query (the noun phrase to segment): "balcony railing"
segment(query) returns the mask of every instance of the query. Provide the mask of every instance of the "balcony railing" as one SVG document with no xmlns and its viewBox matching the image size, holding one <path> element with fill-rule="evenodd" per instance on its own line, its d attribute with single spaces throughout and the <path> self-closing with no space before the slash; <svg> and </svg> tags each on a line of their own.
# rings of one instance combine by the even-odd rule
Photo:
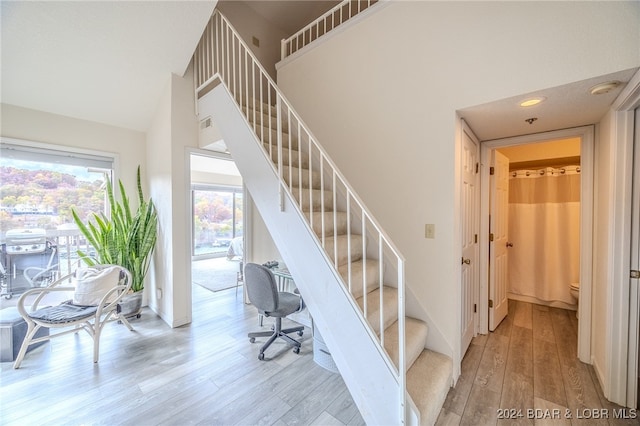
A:
<svg viewBox="0 0 640 426">
<path fill-rule="evenodd" d="M 91 253 L 92 250 L 86 240 L 77 229 L 71 229 L 69 230 L 46 230 L 46 239 L 51 248 L 44 256 L 34 267 L 40 269 L 47 273 L 44 277 L 49 280 L 57 277 L 64 276 L 74 271 L 83 264 L 76 251 L 80 250 L 86 253 Z M 2 261 L 0 265 L 2 269 L 4 286 L 10 280 L 18 278 L 16 274 L 22 274 L 23 270 L 18 270 L 14 267 L 16 263 L 24 264 L 24 262 L 15 262 L 16 258 L 20 256 L 29 256 L 29 254 L 7 254 L 4 244 L 0 253 L 2 257 Z M 48 283 L 44 282 L 37 285 L 45 285 Z M 0 236 L 0 242 L 5 240 Z"/>
<path fill-rule="evenodd" d="M 382 0 L 343 0 L 343 1 L 309 24 L 288 38 L 281 41 L 281 59 L 284 59 L 336 28 L 340 26 L 355 16 Z"/>
</svg>

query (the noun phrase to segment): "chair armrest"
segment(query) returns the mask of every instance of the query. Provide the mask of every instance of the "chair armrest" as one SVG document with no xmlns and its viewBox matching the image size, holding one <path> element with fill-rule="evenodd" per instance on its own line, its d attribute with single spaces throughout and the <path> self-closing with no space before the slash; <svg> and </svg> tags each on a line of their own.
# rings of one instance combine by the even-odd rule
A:
<svg viewBox="0 0 640 426">
<path fill-rule="evenodd" d="M 31 311 L 37 311 L 38 305 L 47 294 L 57 292 L 66 292 L 75 290 L 75 287 L 59 287 L 57 282 L 49 286 L 50 287 L 40 288 L 36 288 L 28 290 L 22 294 L 18 300 L 17 304 L 17 308 L 20 315 L 24 318 L 28 317 L 28 313 L 24 305 L 27 297 L 34 294 L 38 294 L 34 302 L 31 306 Z M 52 287 L 56 283 L 56 287 L 52 288 Z"/>
<path fill-rule="evenodd" d="M 96 313 L 96 320 L 99 319 L 103 312 L 108 312 L 115 309 L 129 291 L 132 284 L 132 274 L 126 269 L 121 267 L 121 274 L 119 283 L 125 283 L 123 284 L 119 284 L 108 291 L 101 300 Z M 115 292 L 120 292 L 113 301 L 109 302 L 109 300 Z"/>
<path fill-rule="evenodd" d="M 117 306 L 122 300 L 127 293 L 130 286 L 126 285 L 117 285 L 117 286 L 108 291 L 101 300 L 101 301 L 96 312 L 96 318 L 100 318 L 103 312 L 108 312 L 116 308 Z M 115 292 L 120 292 L 118 295 L 113 301 L 109 302 L 109 300 Z"/>
<path fill-rule="evenodd" d="M 35 289 L 36 290 L 40 290 L 40 294 L 36 298 L 32 306 L 32 310 L 36 310 L 38 305 L 43 298 L 51 291 L 60 286 L 74 276 L 74 273 L 70 273 L 58 279 L 52 283 L 48 286 L 43 288 Z M 37 292 L 28 291 L 27 293 L 32 294 Z M 63 291 L 70 291 L 69 289 Z M 75 288 L 71 288 L 71 292 L 73 289 Z"/>
</svg>

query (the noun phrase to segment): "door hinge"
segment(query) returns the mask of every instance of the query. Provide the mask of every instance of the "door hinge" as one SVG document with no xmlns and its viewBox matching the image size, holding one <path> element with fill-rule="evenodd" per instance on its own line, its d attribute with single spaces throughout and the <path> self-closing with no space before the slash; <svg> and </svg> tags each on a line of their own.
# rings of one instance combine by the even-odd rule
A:
<svg viewBox="0 0 640 426">
<path fill-rule="evenodd" d="M 631 270 L 630 273 L 630 278 L 635 279 L 640 279 L 640 270 Z"/>
<path fill-rule="evenodd" d="M 493 300 L 490 299 L 489 302 L 489 308 L 493 308 L 494 305 Z"/>
<path fill-rule="evenodd" d="M 479 164 L 480 163 L 476 162 L 475 167 L 475 173 L 478 173 L 479 171 Z"/>
<path fill-rule="evenodd" d="M 495 169 L 492 165 L 489 170 L 489 174 L 492 175 L 496 174 L 495 173 Z"/>
<path fill-rule="evenodd" d="M 474 304 L 474 313 L 477 313 L 477 304 Z"/>
<path fill-rule="evenodd" d="M 474 243 L 478 243 L 478 234 L 474 234 Z"/>
<path fill-rule="evenodd" d="M 494 241 L 494 235 L 495 234 L 491 233 L 489 235 L 489 241 L 492 242 Z"/>
</svg>

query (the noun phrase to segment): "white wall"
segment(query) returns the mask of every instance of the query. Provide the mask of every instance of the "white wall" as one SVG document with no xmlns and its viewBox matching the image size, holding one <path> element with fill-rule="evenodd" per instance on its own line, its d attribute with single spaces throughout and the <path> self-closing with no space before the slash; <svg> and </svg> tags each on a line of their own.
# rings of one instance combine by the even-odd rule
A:
<svg viewBox="0 0 640 426">
<path fill-rule="evenodd" d="M 248 246 L 249 250 L 245 253 L 246 261 L 261 264 L 271 260 L 282 261 L 282 258 L 262 217 L 252 201 L 250 203 L 252 207 L 249 219 L 251 230 L 251 241 Z"/>
<path fill-rule="evenodd" d="M 141 165 L 144 174 L 145 164 L 145 135 L 141 132 L 98 123 L 5 104 L 1 104 L 2 125 L 0 129 L 0 135 L 6 137 L 67 147 L 101 151 L 117 156 L 116 178 L 121 179 L 126 188 L 131 194 L 135 193 L 136 172 L 137 166 Z"/>
<path fill-rule="evenodd" d="M 149 306 L 161 316 L 163 320 L 174 328 L 191 322 L 191 253 L 189 245 L 191 232 L 190 221 L 190 172 L 188 157 L 192 151 L 198 150 L 199 120 L 195 114 L 192 70 L 190 66 L 183 78 L 174 74 L 170 76 L 147 134 L 147 173 L 151 195 L 159 211 L 160 231 L 153 264 L 149 276 L 147 293 Z M 268 232 L 257 211 L 252 211 L 253 250 L 251 254 L 260 262 L 280 257 Z M 162 294 L 158 299 L 158 288 Z"/>
<path fill-rule="evenodd" d="M 149 306 L 169 324 L 173 324 L 174 312 L 173 306 L 171 305 L 175 290 L 173 286 L 173 235 L 172 186 L 171 111 L 171 79 L 168 78 L 166 87 L 159 101 L 151 124 L 147 132 L 147 173 L 150 190 L 149 194 L 158 209 L 159 229 L 157 242 L 149 275 L 149 281 L 147 293 L 149 297 Z M 160 289 L 163 293 L 162 298 L 158 300 L 156 290 Z"/>
<path fill-rule="evenodd" d="M 540 160 L 561 159 L 568 157 L 580 157 L 580 150 L 581 138 L 572 138 L 564 140 L 544 142 L 532 144 L 528 144 L 502 148 L 497 150 L 507 157 L 511 163 L 524 162 L 528 162 Z"/>
<path fill-rule="evenodd" d="M 197 148 L 198 140 L 198 122 L 195 115 L 192 70 L 188 69 L 184 77 L 174 75 L 168 76 L 168 81 L 147 134 L 147 144 L 148 174 L 151 195 L 158 209 L 160 230 L 152 268 L 150 289 L 148 293 L 150 306 L 171 326 L 175 327 L 191 322 L 191 289 L 189 237 L 190 233 L 189 218 L 189 175 L 187 154 L 187 147 Z M 161 290 L 161 298 L 158 297 L 157 289 Z"/>
<path fill-rule="evenodd" d="M 288 36 L 284 31 L 280 30 L 260 16 L 251 8 L 241 2 L 233 1 L 219 1 L 216 7 L 230 22 L 268 73 L 275 79 L 276 75 L 275 65 L 280 59 L 281 54 L 280 49 L 280 41 Z M 252 43 L 252 37 L 257 37 L 259 40 L 259 48 Z"/>
<path fill-rule="evenodd" d="M 278 70 L 278 84 L 407 258 L 406 277 L 412 291 L 429 312 L 435 324 L 453 344 L 446 352 L 459 362 L 459 250 L 456 202 L 458 195 L 455 122 L 455 110 L 635 67 L 640 64 L 639 3 L 606 2 L 395 2 Z M 436 239 L 427 241 L 423 236 L 425 222 L 436 224 Z"/>
</svg>

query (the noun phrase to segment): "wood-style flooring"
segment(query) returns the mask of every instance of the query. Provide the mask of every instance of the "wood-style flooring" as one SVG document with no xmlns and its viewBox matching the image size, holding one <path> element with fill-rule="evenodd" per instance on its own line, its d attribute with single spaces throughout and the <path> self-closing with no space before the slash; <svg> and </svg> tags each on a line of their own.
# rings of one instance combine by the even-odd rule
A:
<svg viewBox="0 0 640 426">
<path fill-rule="evenodd" d="M 474 338 L 462 362 L 462 373 L 455 387 L 450 390 L 436 425 L 611 425 L 640 425 L 639 419 L 615 419 L 616 416 L 635 417 L 639 412 L 624 409 L 605 400 L 592 366 L 580 362 L 577 357 L 577 322 L 575 312 L 510 300 L 508 315 L 494 332 Z"/>
<path fill-rule="evenodd" d="M 10 362 L 1 362 L 0 383 L 0 425 L 183 425 L 192 424 L 215 425 L 304 425 L 360 425 L 364 423 L 341 377 L 317 365 L 313 360 L 311 331 L 306 329 L 300 354 L 294 354 L 286 343 L 275 342 L 266 353 L 266 361 L 258 361 L 257 356 L 259 348 L 266 339 L 259 339 L 252 345 L 245 335 L 259 328 L 256 308 L 242 303 L 242 287 L 237 294 L 234 289 L 213 293 L 194 284 L 193 289 L 193 323 L 173 330 L 151 311 L 145 309 L 141 319 L 131 321 L 136 331 L 131 333 L 122 325 L 111 323 L 106 326 L 101 339 L 99 364 L 92 363 L 92 339 L 84 332 L 59 337 L 28 353 L 20 369 L 14 371 Z M 265 319 L 265 331 L 272 322 Z"/>
<path fill-rule="evenodd" d="M 151 311 L 145 310 L 141 319 L 132 321 L 135 333 L 116 323 L 107 325 L 101 340 L 100 363 L 92 364 L 92 340 L 83 332 L 58 338 L 28 353 L 20 370 L 13 370 L 11 362 L 0 363 L 0 425 L 182 425 L 191 424 L 214 425 L 347 425 L 364 423 L 341 377 L 322 368 L 313 361 L 311 332 L 306 330 L 300 355 L 295 355 L 285 343 L 275 343 L 266 353 L 267 361 L 258 361 L 257 355 L 261 340 L 251 345 L 245 334 L 258 328 L 256 309 L 241 302 L 241 288 L 236 297 L 235 288 L 214 293 L 194 284 L 193 323 L 173 330 Z M 580 424 L 616 425 L 639 425 L 638 419 L 613 419 L 614 411 L 622 408 L 605 401 L 591 366 L 582 363 L 576 358 L 577 322 L 574 312 L 511 301 L 509 314 L 495 332 L 474 338 L 462 362 L 462 375 L 448 395 L 437 424 L 488 425 L 533 424 L 573 425 Z M 576 413 L 592 417 L 598 408 L 610 418 L 577 419 Z M 560 412 L 559 419 L 534 418 Z M 498 419 L 500 412 L 512 418 Z M 565 416 L 567 408 L 572 415 L 571 420 Z M 529 417 L 528 410 L 539 410 Z"/>
</svg>

